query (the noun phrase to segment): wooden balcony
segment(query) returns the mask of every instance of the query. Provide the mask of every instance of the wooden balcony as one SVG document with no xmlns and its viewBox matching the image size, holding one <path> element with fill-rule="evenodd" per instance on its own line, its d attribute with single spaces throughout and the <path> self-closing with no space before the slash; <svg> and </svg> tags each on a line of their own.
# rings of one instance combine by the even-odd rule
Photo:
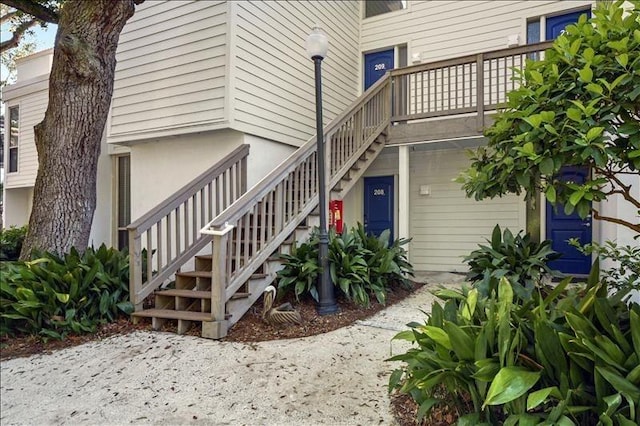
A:
<svg viewBox="0 0 640 426">
<path fill-rule="evenodd" d="M 544 50 L 551 47 L 551 41 L 494 51 L 396 69 L 389 72 L 392 86 L 392 123 L 388 137 L 387 145 L 481 136 L 484 128 L 492 123 L 491 115 L 507 100 L 507 93 L 518 86 L 517 74 L 524 66 L 527 59 L 534 59 L 543 55 Z"/>
</svg>

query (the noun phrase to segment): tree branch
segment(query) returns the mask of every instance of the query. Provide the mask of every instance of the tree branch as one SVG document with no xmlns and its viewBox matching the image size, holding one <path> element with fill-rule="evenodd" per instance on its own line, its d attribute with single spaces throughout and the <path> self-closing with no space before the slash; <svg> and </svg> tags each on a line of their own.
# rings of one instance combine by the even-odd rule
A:
<svg viewBox="0 0 640 426">
<path fill-rule="evenodd" d="M 615 176 L 617 173 L 610 170 L 601 170 L 602 174 L 607 178 L 614 182 L 621 188 L 621 191 L 617 191 L 614 193 L 620 193 L 623 197 L 623 198 L 629 202 L 637 208 L 640 209 L 640 200 L 635 199 L 631 194 L 630 189 L 631 191 L 631 185 L 625 185 L 620 179 Z"/>
<path fill-rule="evenodd" d="M 11 39 L 4 41 L 0 43 L 0 51 L 8 50 L 18 46 L 25 32 L 31 27 L 36 24 L 36 19 L 31 19 L 20 24 L 13 33 Z"/>
<path fill-rule="evenodd" d="M 624 185 L 621 180 L 620 180 L 612 174 L 610 178 L 615 182 L 622 188 L 623 192 L 622 196 L 637 208 L 640 209 L 640 201 L 631 196 L 630 189 L 631 189 L 631 185 Z"/>
<path fill-rule="evenodd" d="M 10 20 L 15 16 L 17 15 L 17 13 L 16 11 L 12 11 L 10 12 L 9 12 L 4 15 L 0 16 L 0 24 L 4 24 Z"/>
<path fill-rule="evenodd" d="M 634 224 L 630 222 L 617 218 L 605 216 L 601 216 L 596 209 L 592 209 L 593 213 L 593 218 L 596 219 L 618 224 L 629 228 L 635 231 L 640 234 L 640 224 Z"/>
<path fill-rule="evenodd" d="M 2 0 L 2 3 L 10 7 L 14 8 L 34 17 L 39 20 L 45 22 L 57 24 L 59 19 L 59 15 L 58 12 L 33 1 L 25 0 Z"/>
</svg>

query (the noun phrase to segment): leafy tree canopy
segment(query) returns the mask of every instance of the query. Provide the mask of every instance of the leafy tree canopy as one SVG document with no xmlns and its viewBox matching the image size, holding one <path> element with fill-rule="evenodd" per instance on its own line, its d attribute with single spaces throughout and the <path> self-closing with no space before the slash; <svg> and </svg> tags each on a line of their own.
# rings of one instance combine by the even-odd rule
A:
<svg viewBox="0 0 640 426">
<path fill-rule="evenodd" d="M 50 23 L 58 24 L 60 8 L 65 0 L 2 0 L 0 7 L 0 24 L 8 26 L 8 30 L 12 33 L 12 38 L 1 42 L 0 45 L 0 50 L 4 52 L 19 45 L 24 35 L 32 32 L 35 26 L 40 26 L 45 27 Z"/>
<path fill-rule="evenodd" d="M 0 88 L 10 83 L 15 75 L 15 60 L 34 52 L 36 47 L 35 43 L 32 38 L 34 29 L 39 26 L 45 28 L 51 23 L 58 24 L 60 6 L 64 0 L 3 0 L 0 4 L 0 22 L 3 32 L 11 33 L 11 38 L 0 42 L 0 63 L 4 68 L 0 81 Z"/>
<path fill-rule="evenodd" d="M 640 233 L 640 223 L 632 223 L 617 217 L 605 217 L 592 207 L 592 203 L 617 195 L 640 211 L 640 200 L 635 197 L 627 175 L 638 176 L 640 168 L 640 0 L 630 1 L 632 8 L 625 10 L 621 1 L 599 4 L 590 20 L 584 14 L 575 25 L 570 25 L 539 61 L 528 60 L 525 69 L 519 76 L 521 87 L 509 93 L 507 106 L 496 115 L 494 124 L 484 132 L 489 141 L 487 146 L 478 148 L 473 155 L 471 167 L 458 177 L 467 195 L 478 200 L 500 196 L 509 193 L 524 194 L 527 200 L 535 199 L 537 191 L 542 191 L 550 202 L 563 207 L 566 214 L 576 211 L 583 219 L 592 212 L 595 218 L 620 224 Z M 584 183 L 564 182 L 558 178 L 562 166 L 589 166 L 592 172 Z"/>
</svg>

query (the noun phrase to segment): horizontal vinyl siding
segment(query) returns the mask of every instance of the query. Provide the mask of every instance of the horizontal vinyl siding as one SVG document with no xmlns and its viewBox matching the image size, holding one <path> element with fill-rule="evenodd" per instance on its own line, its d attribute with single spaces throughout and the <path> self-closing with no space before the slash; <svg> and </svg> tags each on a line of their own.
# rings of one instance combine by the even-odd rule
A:
<svg viewBox="0 0 640 426">
<path fill-rule="evenodd" d="M 122 137 L 146 132 L 171 131 L 184 127 L 224 122 L 225 97 L 228 3 L 217 1 L 145 1 L 138 9 L 124 29 L 119 41 L 109 133 L 109 137 Z"/>
<path fill-rule="evenodd" d="M 35 139 L 33 127 L 42 121 L 44 117 L 48 103 L 48 90 L 41 90 L 13 100 L 4 107 L 8 117 L 8 111 L 10 107 L 19 106 L 19 125 L 20 132 L 19 136 L 18 157 L 18 173 L 8 173 L 8 139 L 5 143 L 5 151 L 7 156 L 5 163 L 5 183 L 7 188 L 31 187 L 34 186 L 38 167 L 38 158 L 35 143 Z M 8 124 L 8 120 L 4 122 Z"/>
<path fill-rule="evenodd" d="M 243 1 L 232 4 L 236 13 L 234 18 L 233 64 L 234 96 L 232 116 L 233 126 L 248 133 L 293 145 L 300 145 L 315 133 L 315 108 L 313 63 L 306 55 L 305 40 L 313 25 L 318 23 L 328 35 L 330 44 L 328 56 L 322 63 L 323 81 L 323 101 L 325 124 L 340 113 L 356 98 L 358 73 L 359 9 L 358 2 L 330 1 L 280 2 L 254 2 Z"/>
<path fill-rule="evenodd" d="M 571 1 L 535 1 L 531 0 L 509 1 L 439 1 L 412 1 L 407 9 L 362 20 L 361 45 L 363 52 L 397 44 L 409 43 L 409 61 L 413 54 L 419 54 L 423 63 L 427 62 L 507 47 L 507 40 L 510 35 L 519 34 L 521 44 L 526 44 L 526 19 L 558 13 L 587 6 L 596 2 L 579 0 Z"/>
<path fill-rule="evenodd" d="M 410 234 L 413 238 L 410 249 L 410 258 L 416 270 L 449 271 L 466 271 L 466 266 L 463 262 L 463 258 L 489 238 L 494 227 L 498 222 L 504 230 L 506 226 L 515 233 L 525 227 L 524 204 L 516 195 L 480 202 L 467 198 L 461 188 L 460 184 L 452 181 L 469 163 L 464 151 L 449 151 L 412 152 L 410 158 Z M 430 185 L 431 195 L 419 195 L 420 185 Z"/>
</svg>

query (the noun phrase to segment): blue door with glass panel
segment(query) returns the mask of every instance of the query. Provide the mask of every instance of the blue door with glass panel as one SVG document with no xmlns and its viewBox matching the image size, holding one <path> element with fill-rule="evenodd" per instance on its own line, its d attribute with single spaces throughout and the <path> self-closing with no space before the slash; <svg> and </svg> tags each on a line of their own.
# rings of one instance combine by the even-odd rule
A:
<svg viewBox="0 0 640 426">
<path fill-rule="evenodd" d="M 388 71 L 394 68 L 394 48 L 387 50 L 373 53 L 365 54 L 364 59 L 364 89 L 366 90 L 371 86 Z"/>
<path fill-rule="evenodd" d="M 582 14 L 587 14 L 587 18 L 591 18 L 591 14 L 590 10 L 585 10 L 546 18 L 546 40 L 553 40 L 559 36 L 564 30 L 568 25 L 572 24 L 577 22 L 579 18 Z"/>
<path fill-rule="evenodd" d="M 591 256 L 585 256 L 567 242 L 571 238 L 577 238 L 582 245 L 592 242 L 591 220 L 590 216 L 582 220 L 575 211 L 569 215 L 564 214 L 564 208 L 558 205 L 557 210 L 552 204 L 547 202 L 546 217 L 546 238 L 552 240 L 552 249 L 563 256 L 557 260 L 550 262 L 549 267 L 568 274 L 589 274 L 591 263 Z M 588 168 L 578 167 L 566 167 L 561 170 L 559 179 L 565 182 L 573 182 L 580 185 L 585 182 L 588 172 Z"/>
<path fill-rule="evenodd" d="M 372 177 L 364 178 L 364 225 L 366 233 L 378 236 L 386 229 L 390 229 L 390 242 L 393 241 L 394 216 L 393 212 L 394 198 L 393 190 L 394 186 L 394 176 L 384 176 L 380 177 Z"/>
</svg>

